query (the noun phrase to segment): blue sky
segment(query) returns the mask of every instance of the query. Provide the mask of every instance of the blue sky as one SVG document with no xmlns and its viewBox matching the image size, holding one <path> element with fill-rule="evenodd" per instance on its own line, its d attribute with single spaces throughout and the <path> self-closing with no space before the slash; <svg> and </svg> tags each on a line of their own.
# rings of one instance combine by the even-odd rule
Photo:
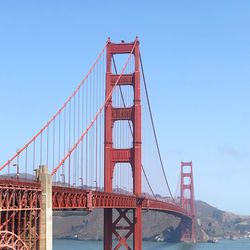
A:
<svg viewBox="0 0 250 250">
<path fill-rule="evenodd" d="M 250 98 L 250 32 L 249 28 L 250 18 L 250 1 L 215 0 L 203 1 L 90 1 L 25 1 L 1 1 L 0 6 L 0 112 L 1 116 L 0 135 L 0 159 L 2 163 L 13 152 L 30 138 L 63 102 L 86 73 L 108 37 L 115 41 L 132 41 L 138 34 L 141 44 L 141 49 L 159 141 L 171 186 L 175 188 L 179 170 L 178 165 L 181 160 L 193 160 L 195 175 L 196 198 L 204 200 L 219 208 L 243 214 L 250 214 L 249 190 L 250 186 Z M 149 170 L 150 177 L 157 190 L 162 191 L 163 185 L 158 184 L 158 175 L 154 169 Z"/>
</svg>

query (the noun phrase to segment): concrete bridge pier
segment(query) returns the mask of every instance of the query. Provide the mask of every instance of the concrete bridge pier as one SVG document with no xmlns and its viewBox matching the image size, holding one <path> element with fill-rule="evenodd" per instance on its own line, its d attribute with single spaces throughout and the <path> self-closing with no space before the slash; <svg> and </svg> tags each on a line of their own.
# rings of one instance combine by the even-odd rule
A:
<svg viewBox="0 0 250 250">
<path fill-rule="evenodd" d="M 41 201 L 41 216 L 40 223 L 41 221 L 40 230 L 40 250 L 52 250 L 52 180 L 51 176 L 48 172 L 48 167 L 44 165 L 40 165 L 36 172 L 37 179 L 40 181 L 41 185 L 42 194 Z"/>
</svg>

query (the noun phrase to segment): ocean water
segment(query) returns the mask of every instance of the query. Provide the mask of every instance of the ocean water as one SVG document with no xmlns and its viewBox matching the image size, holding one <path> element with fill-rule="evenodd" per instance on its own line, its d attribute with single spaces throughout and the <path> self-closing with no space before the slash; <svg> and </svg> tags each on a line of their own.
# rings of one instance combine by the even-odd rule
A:
<svg viewBox="0 0 250 250">
<path fill-rule="evenodd" d="M 216 244 L 210 243 L 186 244 L 182 243 L 173 244 L 167 243 L 147 242 L 143 242 L 143 250 L 250 250 L 250 239 L 246 239 L 242 240 L 234 240 L 236 241 L 223 240 Z M 70 250 L 68 249 L 77 250 L 99 250 L 103 249 L 103 242 L 99 241 L 84 241 L 64 240 L 53 240 L 53 250 Z"/>
</svg>

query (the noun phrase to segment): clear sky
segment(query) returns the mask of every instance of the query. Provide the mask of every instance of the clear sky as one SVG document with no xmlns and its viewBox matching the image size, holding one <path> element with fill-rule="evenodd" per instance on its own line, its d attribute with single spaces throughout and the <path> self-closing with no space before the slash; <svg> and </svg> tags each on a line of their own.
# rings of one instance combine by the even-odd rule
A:
<svg viewBox="0 0 250 250">
<path fill-rule="evenodd" d="M 141 49 L 156 126 L 164 161 L 172 188 L 176 185 L 180 160 L 194 160 L 196 198 L 203 200 L 219 208 L 242 214 L 250 214 L 250 98 L 250 2 L 241 0 L 172 1 L 168 0 L 156 1 L 100 1 L 94 0 L 76 1 L 16 1 L 0 2 L 0 113 L 1 117 L 0 130 L 0 159 L 1 163 L 9 157 L 11 153 L 24 144 L 59 107 L 85 74 L 109 36 L 114 41 L 132 41 L 138 34 L 141 44 Z M 153 185 L 160 189 L 156 172 L 153 168 L 149 172 Z"/>
</svg>

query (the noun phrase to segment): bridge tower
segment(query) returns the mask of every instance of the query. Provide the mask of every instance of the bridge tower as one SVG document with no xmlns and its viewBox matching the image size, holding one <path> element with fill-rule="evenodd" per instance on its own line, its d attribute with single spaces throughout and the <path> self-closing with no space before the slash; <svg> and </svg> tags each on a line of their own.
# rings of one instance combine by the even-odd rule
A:
<svg viewBox="0 0 250 250">
<path fill-rule="evenodd" d="M 196 231 L 195 227 L 196 221 L 196 216 L 194 198 L 194 191 L 193 174 L 192 161 L 190 162 L 181 162 L 181 206 L 185 209 L 192 219 L 182 219 L 181 230 L 181 240 L 184 241 L 189 241 L 196 242 Z"/>
<path fill-rule="evenodd" d="M 107 45 L 106 72 L 106 96 L 107 98 L 117 80 L 120 79 L 117 85 L 129 85 L 133 87 L 134 91 L 134 105 L 128 108 L 120 107 L 115 109 L 112 105 L 112 95 L 109 99 L 105 109 L 105 138 L 104 155 L 105 159 L 104 164 L 104 191 L 112 193 L 112 187 L 114 171 L 117 163 L 130 163 L 132 169 L 133 185 L 133 193 L 138 197 L 137 208 L 133 210 L 133 214 L 132 218 L 129 218 L 129 209 L 116 209 L 119 217 L 115 218 L 115 214 L 111 208 L 104 209 L 104 249 L 107 250 L 124 248 L 127 249 L 131 249 L 127 241 L 129 237 L 133 235 L 133 250 L 142 250 L 142 208 L 140 200 L 141 190 L 141 110 L 140 87 L 140 70 L 139 47 L 139 42 L 137 38 L 134 43 L 112 43 L 109 39 Z M 113 148 L 113 139 L 112 132 L 114 123 L 120 120 L 127 120 L 133 122 L 133 147 L 126 149 L 119 149 Z M 124 74 L 120 77 L 112 72 L 112 56 L 115 54 L 128 54 L 132 52 L 133 53 L 135 65 L 134 72 L 130 74 Z M 113 247 L 112 239 L 115 237 L 117 241 L 117 245 Z M 118 224 L 126 220 L 127 226 Z"/>
</svg>

